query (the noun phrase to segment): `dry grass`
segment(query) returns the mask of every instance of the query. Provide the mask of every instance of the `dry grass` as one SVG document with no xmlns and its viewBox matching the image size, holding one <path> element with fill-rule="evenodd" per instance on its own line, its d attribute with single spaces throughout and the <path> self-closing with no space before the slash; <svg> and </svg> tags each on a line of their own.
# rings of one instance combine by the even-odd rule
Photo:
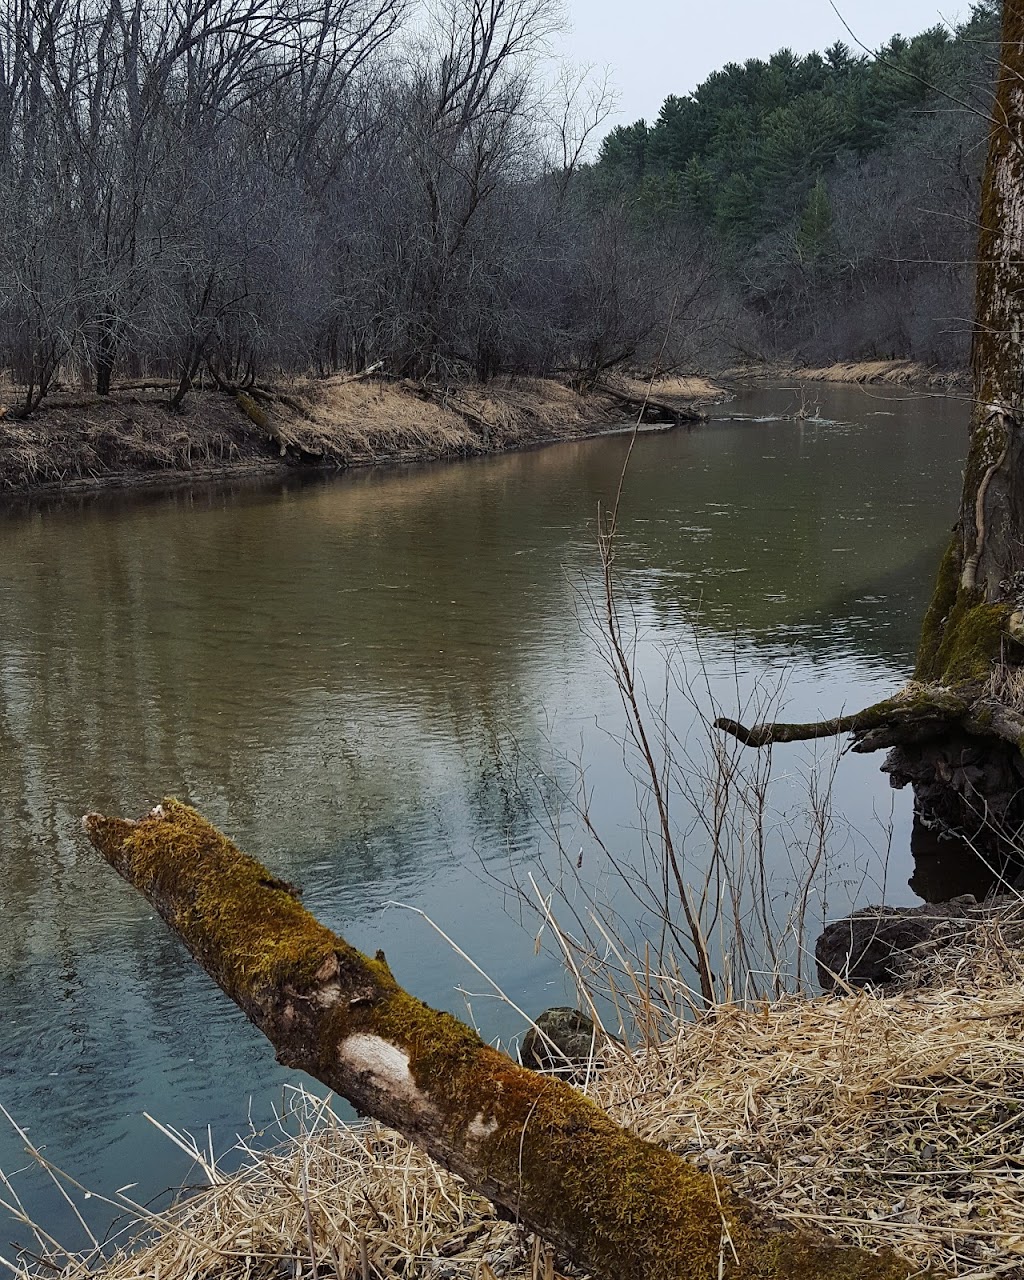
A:
<svg viewBox="0 0 1024 1280">
<path fill-rule="evenodd" d="M 969 1280 L 1024 1278 L 1024 914 L 1016 903 L 1011 911 L 965 922 L 949 946 L 926 961 L 900 993 L 881 999 L 861 992 L 840 998 L 789 998 L 751 1008 L 721 1007 L 708 1019 L 680 1024 L 668 1040 L 630 1055 L 617 1053 L 593 1080 L 590 1092 L 619 1122 L 726 1177 L 767 1211 L 869 1248 L 891 1245 L 920 1266 L 941 1268 Z M 106 1264 L 105 1280 L 322 1275 L 349 1277 L 533 1278 L 554 1274 L 551 1259 L 532 1249 L 478 1197 L 403 1140 L 373 1125 L 345 1128 L 322 1104 L 302 1094 L 303 1131 L 269 1154 L 250 1151 L 243 1171 L 223 1178 L 207 1159 L 204 1167 L 213 1186 L 155 1222 L 143 1222 L 142 1237 Z M 67 1280 L 86 1274 L 85 1259 L 60 1265 Z"/>
<path fill-rule="evenodd" d="M 621 411 L 600 394 L 583 398 L 554 380 L 527 378 L 449 388 L 425 388 L 409 382 L 339 377 L 246 393 L 252 415 L 230 397 L 209 391 L 191 393 L 177 413 L 167 408 L 168 387 L 151 384 L 117 387 L 109 399 L 81 393 L 54 393 L 27 422 L 0 413 L 0 490 L 24 491 L 46 487 L 76 487 L 309 464 L 339 467 L 443 458 L 511 449 L 551 440 L 594 434 L 602 424 L 621 420 Z M 18 399 L 8 388 L 7 403 Z"/>
<path fill-rule="evenodd" d="M 100 1267 L 105 1280 L 278 1280 L 320 1275 L 345 1280 L 388 1277 L 482 1280 L 489 1276 L 541 1279 L 552 1265 L 548 1252 L 527 1241 L 513 1225 L 497 1220 L 489 1203 L 431 1161 L 419 1148 L 373 1122 L 347 1125 L 338 1120 L 328 1103 L 300 1090 L 291 1090 L 294 1106 L 288 1119 L 299 1130 L 270 1151 L 239 1143 L 243 1163 L 238 1170 L 224 1174 L 210 1155 L 181 1134 L 164 1131 L 193 1158 L 208 1187 L 160 1215 L 143 1213 L 110 1257 L 98 1251 L 68 1257 L 39 1239 L 35 1253 L 44 1266 L 20 1274 L 58 1274 L 68 1280 L 84 1280 Z"/>
<path fill-rule="evenodd" d="M 105 402 L 96 397 L 57 396 L 46 410 L 23 422 L 9 415 L 0 419 L 0 490 L 26 490 L 39 487 L 101 484 L 114 475 L 223 471 L 254 463 L 261 453 L 247 438 L 248 434 L 232 401 L 208 396 L 174 415 L 168 411 L 161 395 L 129 392 Z"/>
<path fill-rule="evenodd" d="M 737 377 L 750 376 L 795 379 L 803 381 L 834 383 L 884 384 L 910 386 L 945 387 L 958 387 L 969 385 L 969 374 L 961 371 L 937 371 L 923 364 L 908 360 L 845 361 L 821 368 L 809 368 L 778 363 L 731 371 L 731 376 Z"/>
<path fill-rule="evenodd" d="M 993 664 L 988 681 L 988 694 L 1018 712 L 1024 712 L 1024 669 L 1000 661 Z"/>
<path fill-rule="evenodd" d="M 653 385 L 641 379 L 624 379 L 624 385 L 628 390 L 642 398 L 650 388 L 652 396 L 661 399 L 678 399 L 706 403 L 719 401 L 727 398 L 728 393 L 709 378 L 698 375 L 690 376 L 669 376 L 656 379 Z"/>
<path fill-rule="evenodd" d="M 962 1277 L 1024 1277 L 1024 1008 L 1020 907 L 1011 914 L 963 924 L 956 942 L 927 960 L 899 994 L 884 999 L 867 994 L 809 1000 L 793 997 L 757 1009 L 722 1008 L 713 1020 L 680 1027 L 675 1038 L 636 1057 L 618 1060 L 595 1082 L 594 1097 L 616 1117 L 643 1135 L 721 1173 L 759 1204 L 779 1217 L 870 1248 L 890 1245 L 921 1266 L 944 1268 Z"/>
<path fill-rule="evenodd" d="M 439 405 L 415 395 L 405 384 L 335 378 L 316 383 L 309 383 L 270 406 L 268 411 L 282 440 L 308 453 L 354 466 L 384 458 L 400 460 L 456 454 L 471 451 L 473 440 L 466 423 Z"/>
<path fill-rule="evenodd" d="M 613 416 L 600 398 L 587 400 L 553 380 L 526 378 L 432 390 L 428 398 L 416 384 L 404 382 L 378 382 L 339 378 L 308 386 L 296 397 L 289 397 L 284 405 L 301 411 L 285 418 L 281 430 L 303 447 L 311 448 L 310 424 L 322 434 L 311 445 L 342 456 L 351 464 L 373 461 L 381 457 L 407 459 L 487 452 L 519 447 L 543 440 L 581 435 Z"/>
</svg>

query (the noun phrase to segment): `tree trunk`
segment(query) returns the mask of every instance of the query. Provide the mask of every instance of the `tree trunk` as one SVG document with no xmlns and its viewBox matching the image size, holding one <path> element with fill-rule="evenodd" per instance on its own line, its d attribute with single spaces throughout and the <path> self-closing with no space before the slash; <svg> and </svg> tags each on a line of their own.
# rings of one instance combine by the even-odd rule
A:
<svg viewBox="0 0 1024 1280">
<path fill-rule="evenodd" d="M 95 368 L 95 388 L 98 395 L 105 396 L 110 394 L 112 375 L 114 366 L 116 346 L 112 318 L 106 316 L 99 323 L 96 347 Z"/>
<path fill-rule="evenodd" d="M 850 1280 L 907 1280 L 915 1269 L 899 1258 L 835 1245 L 764 1216 L 714 1176 L 616 1126 L 606 1114 L 564 1082 L 528 1071 L 482 1041 L 451 1015 L 433 1011 L 398 986 L 382 954 L 364 956 L 306 912 L 293 889 L 239 850 L 195 811 L 171 799 L 137 823 L 90 814 L 83 821 L 90 839 L 111 864 L 148 899 L 207 972 L 269 1038 L 281 1063 L 307 1071 L 367 1113 L 401 1132 L 591 1274 L 604 1280 L 705 1280 L 713 1276 Z"/>
<path fill-rule="evenodd" d="M 975 396 L 968 457 L 958 519 L 923 626 L 915 677 L 920 682 L 943 686 L 970 685 L 1014 709 L 1024 706 L 1024 683 L 1018 694 L 1016 676 L 1024 656 L 1024 466 L 1024 75 L 1024 0 L 1005 0 L 1001 54 L 981 203 L 976 312 L 972 349 Z M 913 782 L 917 809 L 925 821 L 981 842 L 999 854 L 1017 845 L 1024 821 L 1022 735 L 1013 740 L 952 732 L 934 743 L 895 749 L 885 765 L 896 784 Z"/>
<path fill-rule="evenodd" d="M 1000 62 L 981 200 L 979 259 L 972 355 L 975 395 L 960 511 L 923 626 L 913 684 L 903 693 L 864 712 L 815 725 L 759 725 L 747 728 L 723 719 L 718 725 L 754 745 L 851 731 L 856 749 L 892 748 L 884 766 L 896 786 L 913 785 L 918 816 L 927 826 L 963 836 L 998 860 L 1024 862 L 1024 458 L 1024 0 L 1004 0 Z"/>
</svg>

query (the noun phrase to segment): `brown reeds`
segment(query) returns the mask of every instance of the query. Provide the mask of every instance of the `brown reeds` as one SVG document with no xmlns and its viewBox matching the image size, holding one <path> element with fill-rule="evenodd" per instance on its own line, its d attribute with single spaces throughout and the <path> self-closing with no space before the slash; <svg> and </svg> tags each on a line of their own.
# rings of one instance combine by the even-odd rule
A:
<svg viewBox="0 0 1024 1280">
<path fill-rule="evenodd" d="M 1024 955 L 1024 927 L 1016 904 L 1009 913 L 964 922 L 946 946 L 909 975 L 905 989 L 884 998 L 860 991 L 838 998 L 789 996 L 764 1005 L 718 1007 L 715 1018 L 680 1024 L 672 1037 L 635 1055 L 618 1056 L 595 1079 L 592 1092 L 601 1105 L 638 1133 L 715 1170 L 774 1216 L 868 1248 L 887 1246 L 920 1265 L 965 1277 L 1024 1276 Z"/>
<path fill-rule="evenodd" d="M 715 1171 L 774 1216 L 868 1248 L 892 1247 L 917 1264 L 972 1280 L 1024 1278 L 1024 921 L 1017 904 L 1010 910 L 964 921 L 945 947 L 910 975 L 903 990 L 883 998 L 862 992 L 811 999 L 791 995 L 770 1003 L 717 1006 L 713 1016 L 680 1022 L 662 1042 L 628 1053 L 609 1042 L 601 1069 L 585 1072 L 588 1091 L 617 1121 Z M 198 1147 L 190 1150 L 211 1186 L 164 1215 L 141 1218 L 137 1234 L 103 1266 L 104 1280 L 179 1280 L 211 1276 L 262 1280 L 315 1275 L 361 1280 L 365 1277 L 532 1278 L 556 1275 L 556 1261 L 495 1216 L 489 1204 L 407 1142 L 375 1125 L 345 1126 L 319 1098 L 297 1094 L 298 1132 L 268 1152 L 243 1142 L 243 1167 L 226 1175 Z M 54 1266 L 68 1280 L 86 1275 L 96 1253 Z"/>
<path fill-rule="evenodd" d="M 257 410 L 257 422 L 230 396 L 217 391 L 194 389 L 176 412 L 170 408 L 166 389 L 154 384 L 117 386 L 110 397 L 60 391 L 50 395 L 41 409 L 26 421 L 0 411 L 0 491 L 22 492 L 45 487 L 85 487 L 267 469 L 290 465 L 339 467 L 448 458 L 520 448 L 537 443 L 596 434 L 602 424 L 617 423 L 621 412 L 606 396 L 582 396 L 556 380 L 535 378 L 495 379 L 484 386 L 465 382 L 445 388 L 396 379 L 337 377 L 294 381 L 286 387 L 252 388 L 244 396 Z"/>
</svg>

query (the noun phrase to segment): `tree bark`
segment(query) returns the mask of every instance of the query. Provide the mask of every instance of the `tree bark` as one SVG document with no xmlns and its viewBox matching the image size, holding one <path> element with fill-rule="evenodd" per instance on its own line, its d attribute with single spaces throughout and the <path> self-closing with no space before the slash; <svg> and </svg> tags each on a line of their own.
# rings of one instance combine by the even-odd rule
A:
<svg viewBox="0 0 1024 1280">
<path fill-rule="evenodd" d="M 401 1132 L 581 1267 L 603 1280 L 707 1280 L 711 1277 L 798 1277 L 803 1280 L 908 1280 L 915 1268 L 896 1257 L 833 1244 L 765 1217 L 717 1178 L 619 1128 L 604 1112 L 564 1082 L 528 1071 L 482 1041 L 452 1016 L 432 1010 L 398 986 L 381 952 L 371 960 L 304 911 L 295 890 L 238 849 L 194 810 L 171 799 L 137 822 L 89 814 L 83 821 L 90 840 L 116 870 L 144 894 L 207 972 L 272 1042 L 280 1062 L 313 1075 L 366 1113 Z"/>
<path fill-rule="evenodd" d="M 866 711 L 813 725 L 758 725 L 748 729 L 727 720 L 718 725 L 755 746 L 833 733 L 853 733 L 855 749 L 892 748 L 884 766 L 895 786 L 913 784 L 917 814 L 926 825 L 983 843 L 994 855 L 1024 860 L 1024 516 L 1024 0 L 1005 0 L 999 65 L 981 202 L 976 311 L 971 352 L 975 391 L 967 461 L 958 516 L 922 628 L 913 684 L 902 694 Z M 907 714 L 913 700 L 921 714 Z"/>
<path fill-rule="evenodd" d="M 1000 59 L 981 202 L 976 309 L 972 351 L 975 396 L 968 456 L 958 517 L 923 626 L 914 679 L 932 686 L 963 689 L 977 708 L 987 700 L 996 704 L 986 722 L 1010 727 L 1005 733 L 962 733 L 957 725 L 930 744 L 898 745 L 885 763 L 895 785 L 913 784 L 918 815 L 927 823 L 982 843 L 1002 859 L 1009 851 L 1019 858 L 1024 815 L 1024 734 L 1012 727 L 1024 705 L 1015 677 L 1024 659 L 1024 403 L 1024 0 L 1004 0 Z"/>
</svg>

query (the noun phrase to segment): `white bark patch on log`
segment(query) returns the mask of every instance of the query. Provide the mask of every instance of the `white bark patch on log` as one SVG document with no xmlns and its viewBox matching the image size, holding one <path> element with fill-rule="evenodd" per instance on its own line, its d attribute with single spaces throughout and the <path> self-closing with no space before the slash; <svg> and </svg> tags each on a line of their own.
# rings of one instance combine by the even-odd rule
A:
<svg viewBox="0 0 1024 1280">
<path fill-rule="evenodd" d="M 409 1056 L 396 1046 L 380 1037 L 363 1033 L 358 1033 L 347 1037 L 339 1046 L 339 1057 L 346 1067 L 370 1078 L 377 1087 L 420 1111 L 426 1109 L 433 1110 L 424 1094 L 419 1089 L 411 1073 Z"/>
<path fill-rule="evenodd" d="M 489 1120 L 485 1119 L 484 1113 L 480 1112 L 473 1119 L 467 1127 L 468 1137 L 478 1141 L 484 1141 L 495 1133 L 499 1127 L 499 1121 L 492 1116 Z"/>
</svg>

